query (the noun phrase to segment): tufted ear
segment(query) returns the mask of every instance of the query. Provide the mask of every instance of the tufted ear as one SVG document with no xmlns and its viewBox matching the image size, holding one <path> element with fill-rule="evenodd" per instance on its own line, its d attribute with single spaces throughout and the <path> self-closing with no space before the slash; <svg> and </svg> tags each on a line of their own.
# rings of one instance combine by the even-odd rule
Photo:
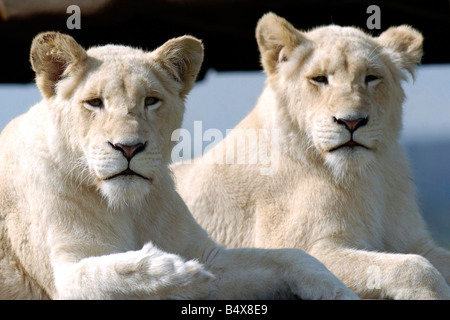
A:
<svg viewBox="0 0 450 320">
<path fill-rule="evenodd" d="M 422 34 L 413 28 L 405 25 L 395 27 L 391 27 L 381 34 L 376 40 L 378 44 L 386 50 L 387 50 L 393 61 L 400 69 L 408 70 L 412 76 L 416 66 L 420 63 L 423 53 L 422 48 L 423 42 L 423 38 Z"/>
<path fill-rule="evenodd" d="M 269 74 L 275 73 L 279 63 L 287 60 L 294 49 L 301 45 L 309 46 L 312 43 L 303 34 L 292 26 L 289 22 L 273 13 L 267 13 L 258 21 L 256 29 L 256 37 L 261 57 L 261 61 L 265 71 Z"/>
<path fill-rule="evenodd" d="M 182 83 L 183 87 L 181 94 L 183 96 L 187 95 L 192 88 L 194 84 L 203 60 L 203 46 L 200 40 L 191 36 L 184 36 L 172 39 L 171 39 L 151 53 L 152 58 L 157 62 L 173 77 L 175 81 Z"/>
<path fill-rule="evenodd" d="M 72 72 L 79 68 L 82 63 L 88 58 L 86 52 L 71 36 L 55 32 L 45 32 L 38 34 L 33 40 L 30 55 L 30 59 L 32 67 L 36 74 L 36 84 L 45 98 L 49 98 L 55 94 L 55 87 L 58 82 Z"/>
</svg>

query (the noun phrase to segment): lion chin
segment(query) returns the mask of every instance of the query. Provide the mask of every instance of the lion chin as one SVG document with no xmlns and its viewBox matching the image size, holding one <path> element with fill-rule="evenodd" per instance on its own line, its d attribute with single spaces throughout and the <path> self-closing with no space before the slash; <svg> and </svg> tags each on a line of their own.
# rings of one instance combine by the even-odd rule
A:
<svg viewBox="0 0 450 320">
<path fill-rule="evenodd" d="M 102 195 L 108 202 L 108 206 L 112 208 L 118 208 L 126 206 L 129 207 L 139 206 L 143 202 L 145 198 L 151 191 L 152 180 L 145 178 L 136 174 L 121 174 L 101 181 L 99 188 Z"/>
<path fill-rule="evenodd" d="M 370 172 L 371 167 L 376 164 L 376 159 L 375 154 L 365 147 L 361 146 L 356 146 L 341 146 L 330 151 L 325 156 L 325 163 L 330 170 L 333 177 L 337 184 L 342 184 L 346 182 L 352 182 L 356 177 L 368 172 Z"/>
</svg>

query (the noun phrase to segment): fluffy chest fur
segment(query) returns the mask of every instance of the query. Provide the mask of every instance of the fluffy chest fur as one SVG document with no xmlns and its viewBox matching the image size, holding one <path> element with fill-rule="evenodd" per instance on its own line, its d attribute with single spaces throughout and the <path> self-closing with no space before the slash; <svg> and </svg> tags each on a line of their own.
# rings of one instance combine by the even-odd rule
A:
<svg viewBox="0 0 450 320">
<path fill-rule="evenodd" d="M 267 245 L 283 247 L 291 245 L 293 241 L 305 250 L 309 250 L 316 242 L 324 238 L 332 238 L 339 242 L 356 244 L 360 247 L 383 250 L 384 234 L 384 225 L 387 221 L 386 216 L 386 196 L 381 186 L 384 179 L 381 172 L 363 175 L 360 179 L 345 186 L 337 184 L 332 180 L 306 165 L 302 166 L 298 165 L 289 166 L 281 165 L 279 171 L 260 191 L 255 209 L 256 223 L 255 227 L 262 236 L 255 238 L 255 246 Z"/>
</svg>

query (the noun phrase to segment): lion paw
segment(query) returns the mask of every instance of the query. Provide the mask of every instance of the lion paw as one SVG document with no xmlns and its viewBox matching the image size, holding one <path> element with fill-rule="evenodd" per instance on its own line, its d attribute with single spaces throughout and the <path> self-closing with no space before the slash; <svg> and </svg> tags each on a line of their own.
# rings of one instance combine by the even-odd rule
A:
<svg viewBox="0 0 450 320">
<path fill-rule="evenodd" d="M 302 292 L 301 298 L 305 299 L 320 300 L 357 300 L 360 298 L 348 288 L 337 278 L 334 275 L 326 273 L 317 273 L 316 275 L 312 275 L 305 281 L 306 285 L 304 284 L 300 289 Z"/>
<path fill-rule="evenodd" d="M 158 254 L 150 254 L 147 258 L 147 270 L 150 276 L 159 278 L 158 283 L 162 284 L 165 294 L 158 298 L 169 299 L 200 299 L 204 298 L 208 295 L 210 283 L 214 276 L 209 271 L 205 270 L 201 264 L 194 260 L 185 261 L 183 258 L 177 255 L 163 252 L 160 251 Z"/>
</svg>

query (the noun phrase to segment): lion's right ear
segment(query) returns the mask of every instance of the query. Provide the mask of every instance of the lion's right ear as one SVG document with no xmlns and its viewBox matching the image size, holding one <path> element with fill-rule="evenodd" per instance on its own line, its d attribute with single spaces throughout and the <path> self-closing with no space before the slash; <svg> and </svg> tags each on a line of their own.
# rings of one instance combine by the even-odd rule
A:
<svg viewBox="0 0 450 320">
<path fill-rule="evenodd" d="M 187 95 L 192 88 L 202 65 L 204 54 L 204 50 L 202 42 L 198 39 L 191 36 L 186 35 L 169 40 L 161 46 L 151 53 L 152 58 L 161 65 L 162 68 L 172 76 L 175 81 L 182 84 L 180 95 L 183 96 Z"/>
<path fill-rule="evenodd" d="M 423 36 L 420 32 L 409 26 L 406 25 L 402 25 L 397 27 L 391 27 L 382 33 L 376 40 L 389 54 L 393 62 L 401 69 L 407 70 L 414 78 L 414 70 L 421 60 L 423 53 Z"/>
<path fill-rule="evenodd" d="M 258 21 L 256 29 L 256 37 L 261 57 L 261 61 L 264 69 L 269 75 L 276 72 L 279 63 L 287 60 L 294 49 L 301 45 L 308 45 L 310 42 L 301 32 L 294 27 L 286 20 L 273 13 L 267 13 Z"/>
<path fill-rule="evenodd" d="M 57 83 L 71 72 L 79 68 L 82 63 L 87 59 L 87 53 L 71 36 L 55 32 L 46 32 L 38 34 L 33 40 L 30 55 L 30 59 L 32 67 L 36 74 L 36 83 L 39 89 L 45 98 L 49 98 L 55 94 L 55 88 Z"/>
</svg>

